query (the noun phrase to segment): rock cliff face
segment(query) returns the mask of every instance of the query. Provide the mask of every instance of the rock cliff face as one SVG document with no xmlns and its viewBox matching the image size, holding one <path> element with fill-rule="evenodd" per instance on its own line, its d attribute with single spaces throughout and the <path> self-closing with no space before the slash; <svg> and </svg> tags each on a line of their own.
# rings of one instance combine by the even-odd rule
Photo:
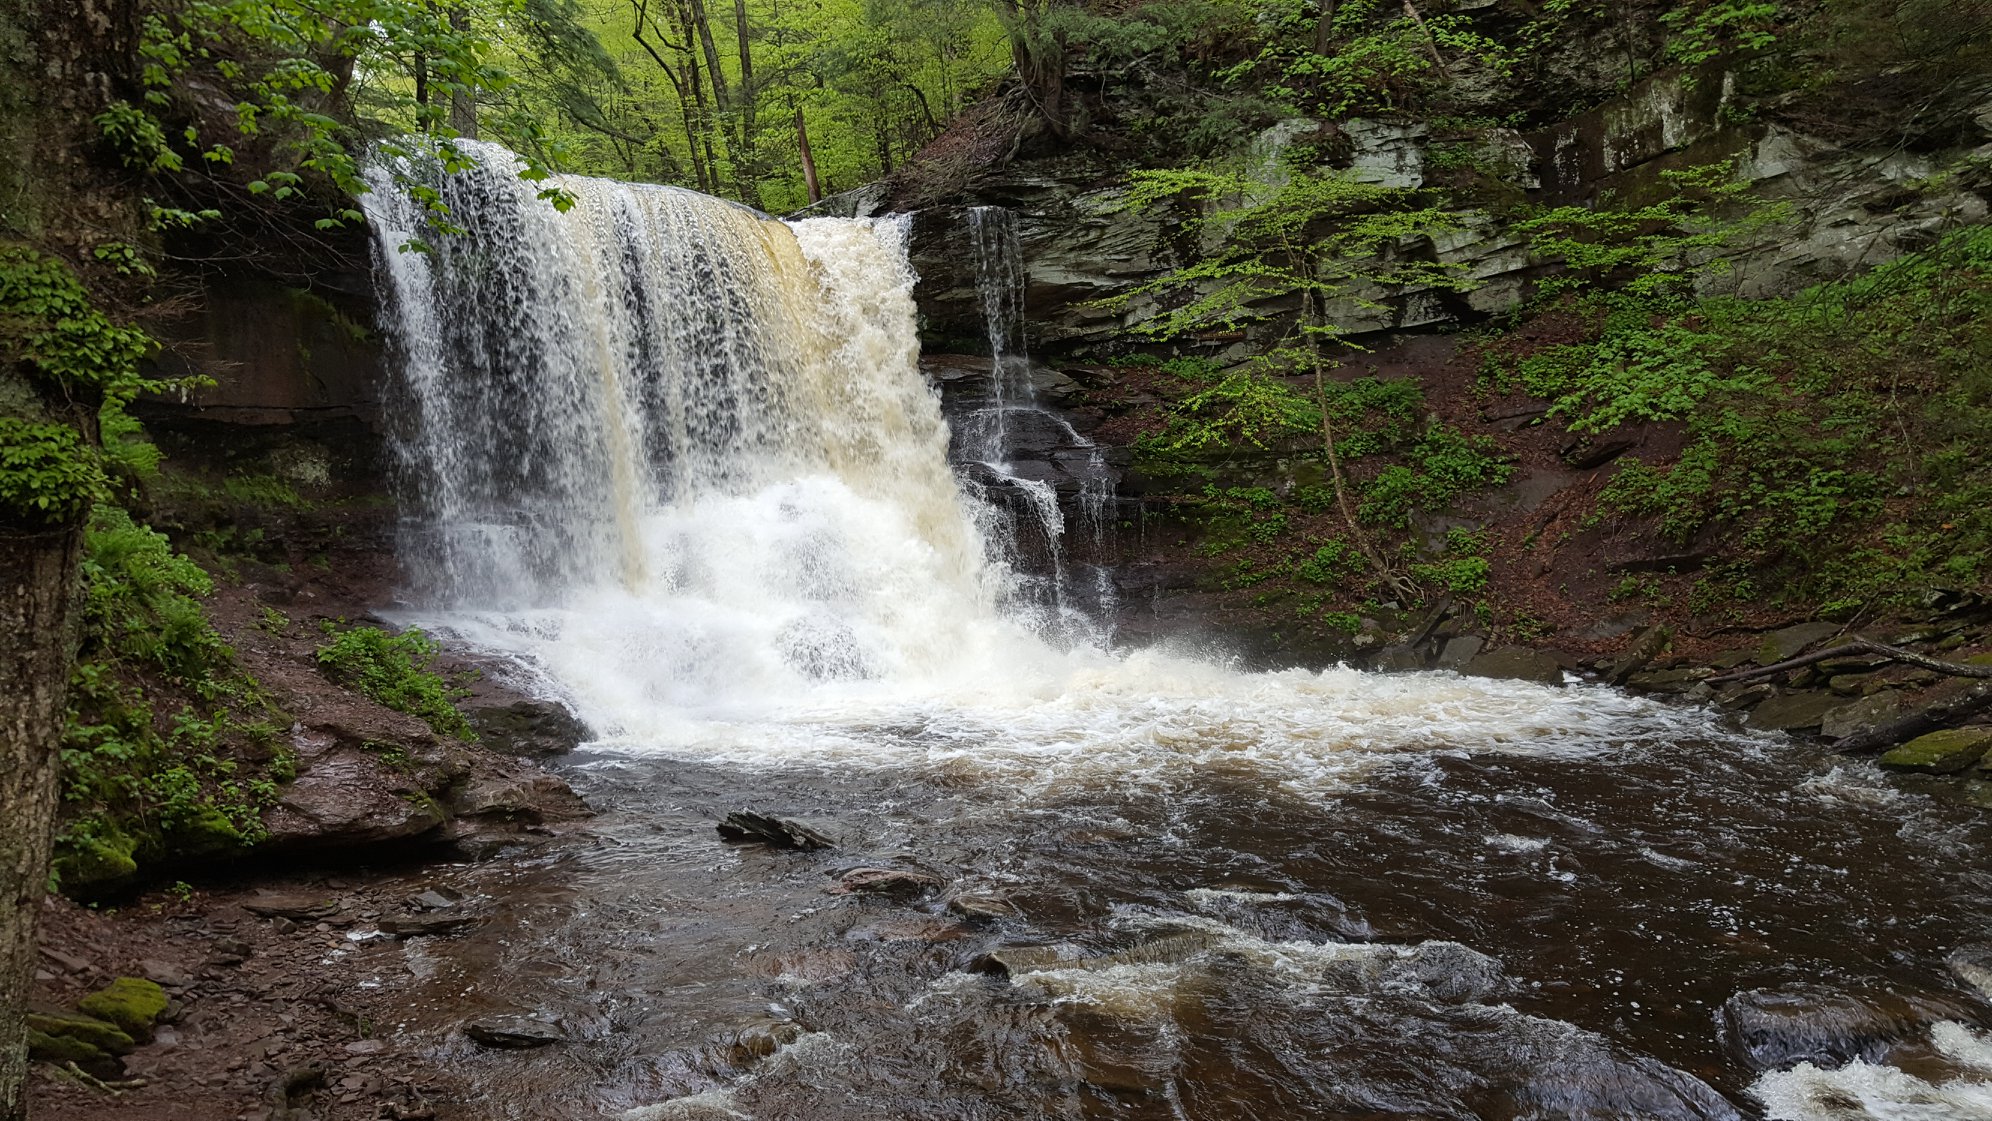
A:
<svg viewBox="0 0 1992 1121">
<path fill-rule="evenodd" d="M 1294 120 L 1275 126 L 1260 137 L 1259 148 L 1269 158 L 1302 136 L 1333 132 L 1338 165 L 1369 183 L 1410 188 L 1442 185 L 1445 169 L 1466 161 L 1513 199 L 1541 205 L 1593 202 L 1606 197 L 1636 204 L 1657 196 L 1666 173 L 1727 161 L 1768 200 L 1790 204 L 1791 220 L 1761 244 L 1744 247 L 1722 286 L 1744 297 L 1783 295 L 1928 246 L 1942 228 L 1987 220 L 1987 199 L 1942 173 L 1946 159 L 1992 157 L 1992 101 L 1977 115 L 1978 133 L 1945 154 L 1847 148 L 1760 118 L 1736 93 L 1734 76 L 1712 66 L 1654 74 L 1616 99 L 1541 131 L 1487 130 L 1465 148 L 1417 122 Z M 1019 163 L 979 185 L 959 205 L 916 212 L 913 252 L 925 329 L 932 340 L 956 345 L 981 333 L 970 273 L 959 252 L 966 206 L 1003 206 L 1015 211 L 1028 274 L 1027 310 L 1034 348 L 1048 357 L 1066 356 L 1114 339 L 1143 308 L 1109 314 L 1092 303 L 1183 263 L 1184 251 L 1154 214 L 1124 211 L 1120 176 L 1093 160 L 1065 157 Z M 1535 275 L 1520 240 L 1500 230 L 1485 205 L 1458 206 L 1459 230 L 1424 249 L 1439 262 L 1463 265 L 1477 286 L 1464 294 L 1414 290 L 1358 292 L 1332 310 L 1332 317 L 1366 344 L 1396 332 L 1441 330 L 1516 309 Z M 884 207 L 883 195 L 874 192 L 841 199 L 842 213 L 867 214 Z"/>
</svg>

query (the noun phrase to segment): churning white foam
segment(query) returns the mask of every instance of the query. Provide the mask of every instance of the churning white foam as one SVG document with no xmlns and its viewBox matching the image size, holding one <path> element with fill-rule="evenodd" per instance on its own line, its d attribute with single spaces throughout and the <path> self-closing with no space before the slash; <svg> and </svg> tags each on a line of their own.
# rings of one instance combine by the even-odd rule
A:
<svg viewBox="0 0 1992 1121">
<path fill-rule="evenodd" d="M 1992 1036 L 1953 1021 L 1933 1025 L 1929 1039 L 1936 1052 L 1954 1068 L 1950 1076 L 1926 1079 L 1893 1066 L 1856 1060 L 1838 1068 L 1822 1069 L 1808 1062 L 1786 1071 L 1766 1073 L 1749 1090 L 1763 1104 L 1769 1121 L 1992 1121 Z"/>
<path fill-rule="evenodd" d="M 460 234 L 436 239 L 433 255 L 396 253 L 423 220 L 392 182 L 421 168 L 377 166 L 368 205 L 393 299 L 386 318 L 404 369 L 398 450 L 415 492 L 403 548 L 423 602 L 415 618 L 521 660 L 569 698 L 609 750 L 724 760 L 742 766 L 922 766 L 1026 790 L 1054 782 L 1173 785 L 1227 775 L 1316 793 L 1405 753 L 1500 751 L 1579 754 L 1704 730 L 1701 718 L 1601 689 L 1549 687 L 1438 674 L 1377 676 L 1341 669 L 1245 674 L 1214 661 L 1158 649 L 1116 654 L 1088 645 L 1014 592 L 1006 542 L 982 539 L 969 495 L 951 473 L 939 400 L 918 369 L 917 322 L 903 225 L 891 220 L 779 222 L 692 192 L 570 177 L 558 181 L 578 202 L 564 215 L 537 201 L 502 148 L 472 145 L 484 165 L 442 183 Z"/>
</svg>

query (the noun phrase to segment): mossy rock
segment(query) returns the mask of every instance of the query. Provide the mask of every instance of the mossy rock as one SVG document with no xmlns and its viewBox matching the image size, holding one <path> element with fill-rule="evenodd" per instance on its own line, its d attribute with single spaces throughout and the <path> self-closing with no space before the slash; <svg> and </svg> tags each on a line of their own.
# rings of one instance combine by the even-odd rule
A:
<svg viewBox="0 0 1992 1121">
<path fill-rule="evenodd" d="M 209 805 L 201 808 L 191 819 L 181 823 L 167 833 L 165 840 L 170 851 L 175 854 L 185 856 L 203 856 L 235 851 L 246 845 L 245 838 L 234 824 L 219 808 Z"/>
<path fill-rule="evenodd" d="M 26 1018 L 29 1029 L 49 1036 L 82 1042 L 97 1051 L 112 1054 L 127 1054 L 135 1048 L 136 1042 L 132 1036 L 111 1023 L 93 1017 L 55 1013 L 29 1013 Z"/>
<path fill-rule="evenodd" d="M 52 1035 L 30 1026 L 28 1033 L 29 1058 L 61 1065 L 72 1063 L 86 1065 L 102 1061 L 108 1058 L 104 1051 L 72 1036 Z"/>
<path fill-rule="evenodd" d="M 1965 770 L 1986 756 L 1992 749 L 1992 728 L 1975 727 L 1942 730 L 1917 737 L 1885 753 L 1879 760 L 1881 766 L 1887 769 L 1922 773 L 1949 774 Z"/>
<path fill-rule="evenodd" d="M 153 1024 L 167 1008 L 168 1000 L 164 990 L 157 983 L 140 978 L 120 977 L 101 990 L 83 998 L 76 1005 L 82 1012 L 115 1025 L 137 1040 L 145 1041 L 151 1038 Z"/>
<path fill-rule="evenodd" d="M 126 884 L 136 875 L 138 867 L 135 857 L 136 841 L 120 833 L 104 838 L 66 838 L 52 865 L 63 891 L 68 894 L 88 897 Z"/>
</svg>

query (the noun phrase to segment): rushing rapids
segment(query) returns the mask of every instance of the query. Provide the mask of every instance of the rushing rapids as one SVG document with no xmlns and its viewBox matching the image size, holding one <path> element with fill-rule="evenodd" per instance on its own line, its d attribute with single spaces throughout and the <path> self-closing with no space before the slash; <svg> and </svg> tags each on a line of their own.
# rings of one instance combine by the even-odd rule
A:
<svg viewBox="0 0 1992 1121">
<path fill-rule="evenodd" d="M 382 166 L 368 205 L 390 291 L 416 619 L 502 653 L 574 704 L 600 735 L 586 765 L 607 846 L 520 870 L 506 886 L 517 926 L 424 952 L 407 1031 L 438 1028 L 466 988 L 493 987 L 558 1019 L 581 1045 L 511 1065 L 454 1044 L 499 1117 L 1731 1118 L 1759 1109 L 1790 1118 L 1991 1116 L 1992 1045 L 1975 1022 L 1919 1021 L 1769 1070 L 1738 1058 L 1716 1012 L 1734 992 L 1820 977 L 1894 988 L 1949 986 L 1941 958 L 1992 915 L 1988 901 L 1884 870 L 1907 841 L 1872 812 L 1891 793 L 1699 715 L 1598 688 L 1332 670 L 1247 674 L 1183 650 L 1109 650 L 1063 595 L 1034 588 L 981 496 L 989 479 L 1035 494 L 1003 471 L 1005 426 L 1030 399 L 1000 218 L 976 216 L 994 354 L 994 410 L 955 454 L 984 472 L 950 470 L 950 432 L 921 373 L 903 227 L 890 220 L 782 222 L 685 190 L 566 178 L 570 212 L 540 203 L 501 148 L 473 145 L 483 164 L 441 185 L 459 233 L 402 253 L 424 224 Z M 747 802 L 812 819 L 844 846 L 823 858 L 715 853 L 709 821 Z M 948 884 L 944 895 L 901 908 L 823 895 L 826 874 L 876 863 L 926 870 Z M 1921 845 L 1965 853 L 1985 839 L 1970 822 L 1899 805 Z"/>
</svg>

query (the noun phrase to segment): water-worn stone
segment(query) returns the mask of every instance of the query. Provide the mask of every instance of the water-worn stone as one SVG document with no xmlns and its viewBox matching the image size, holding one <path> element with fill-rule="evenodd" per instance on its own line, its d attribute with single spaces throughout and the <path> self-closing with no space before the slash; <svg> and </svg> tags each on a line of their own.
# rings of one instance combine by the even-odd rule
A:
<svg viewBox="0 0 1992 1121">
<path fill-rule="evenodd" d="M 776 848 L 810 850 L 836 847 L 835 843 L 825 835 L 803 823 L 750 811 L 730 812 L 715 828 L 724 840 L 731 842 L 761 842 Z"/>
<path fill-rule="evenodd" d="M 506 1015 L 502 1014 L 483 1017 L 463 1024 L 463 1030 L 468 1037 L 488 1047 L 511 1049 L 526 1049 L 546 1046 L 564 1041 L 566 1036 L 556 1025 L 521 1015 Z"/>
<path fill-rule="evenodd" d="M 1946 964 L 1957 978 L 1987 999 L 1992 1000 L 1992 943 L 1977 943 L 1959 947 L 1946 957 Z"/>
<path fill-rule="evenodd" d="M 1883 768 L 1898 771 L 1940 774 L 1957 773 L 1970 767 L 1992 752 L 1992 727 L 1943 729 L 1917 737 L 1884 753 L 1878 761 Z"/>
<path fill-rule="evenodd" d="M 1564 667 L 1555 656 L 1538 651 L 1510 647 L 1478 654 L 1465 664 L 1461 671 L 1464 675 L 1487 678 L 1520 680 L 1559 685 L 1563 683 Z"/>
<path fill-rule="evenodd" d="M 104 988 L 81 999 L 76 1006 L 84 1013 L 114 1025 L 132 1038 L 141 1042 L 151 1039 L 153 1026 L 168 1005 L 168 999 L 163 989 L 156 983 L 142 978 L 119 977 Z"/>
<path fill-rule="evenodd" d="M 356 750 L 336 750 L 313 759 L 309 769 L 283 790 L 278 805 L 264 815 L 269 837 L 260 847 L 268 851 L 357 847 L 413 839 L 436 829 L 446 820 L 443 810 L 432 798 L 415 791 L 394 789 L 396 781 L 385 777 L 379 760 Z"/>
<path fill-rule="evenodd" d="M 1891 691 L 1876 694 L 1835 708 L 1823 717 L 1820 728 L 1821 735 L 1833 740 L 1868 731 L 1902 714 L 1900 695 Z"/>
<path fill-rule="evenodd" d="M 1799 731 L 1818 728 L 1828 713 L 1845 704 L 1845 699 L 1828 693 L 1807 691 L 1775 696 L 1760 703 L 1745 721 L 1750 728 L 1769 731 Z"/>
<path fill-rule="evenodd" d="M 1608 683 L 1615 685 L 1624 685 L 1633 674 L 1643 669 L 1666 648 L 1672 637 L 1672 629 L 1662 626 L 1654 626 L 1646 629 L 1619 658 L 1612 663 L 1605 675 Z"/>
<path fill-rule="evenodd" d="M 949 911 L 962 917 L 974 919 L 992 919 L 1012 916 L 1017 913 L 1015 906 L 1002 894 L 988 890 L 970 890 L 956 893 L 948 899 L 946 905 Z"/>
<path fill-rule="evenodd" d="M 1377 655 L 1374 668 L 1386 672 L 1404 672 L 1423 670 L 1426 665 L 1426 657 L 1416 648 L 1406 644 L 1396 644 L 1384 647 Z"/>
<path fill-rule="evenodd" d="M 1879 1060 L 1889 1043 L 1921 1034 L 1928 1025 L 1947 1019 L 1971 1019 L 1971 1013 L 1958 1002 L 1933 996 L 1900 994 L 1881 990 L 1842 990 L 1824 985 L 1799 984 L 1737 993 L 1724 1003 L 1719 1015 L 1725 1045 L 1737 1060 L 1756 1070 L 1784 1069 L 1803 1061 L 1835 1066 L 1855 1059 Z"/>
<path fill-rule="evenodd" d="M 1649 670 L 1630 675 L 1624 683 L 1627 688 L 1646 692 L 1669 693 L 1684 693 L 1691 689 L 1709 675 L 1709 670 L 1700 666 L 1665 670 Z"/>
<path fill-rule="evenodd" d="M 1777 688 L 1767 682 L 1734 687 L 1717 694 L 1715 701 L 1720 707 L 1733 711 L 1748 710 L 1777 695 Z"/>
<path fill-rule="evenodd" d="M 535 699 L 520 699 L 507 704 L 465 707 L 465 715 L 484 746 L 507 754 L 537 757 L 555 756 L 572 751 L 591 736 L 591 731 L 574 714 L 557 702 Z"/>
<path fill-rule="evenodd" d="M 1485 639 L 1475 635 L 1463 635 L 1447 640 L 1437 659 L 1437 668 L 1444 669 L 1460 670 L 1472 660 L 1481 650 L 1485 643 Z"/>
<path fill-rule="evenodd" d="M 1839 633 L 1844 628 L 1839 624 L 1822 621 L 1798 624 L 1766 634 L 1758 647 L 1757 658 L 1759 664 L 1769 665 L 1796 657 L 1810 647 Z"/>
</svg>

